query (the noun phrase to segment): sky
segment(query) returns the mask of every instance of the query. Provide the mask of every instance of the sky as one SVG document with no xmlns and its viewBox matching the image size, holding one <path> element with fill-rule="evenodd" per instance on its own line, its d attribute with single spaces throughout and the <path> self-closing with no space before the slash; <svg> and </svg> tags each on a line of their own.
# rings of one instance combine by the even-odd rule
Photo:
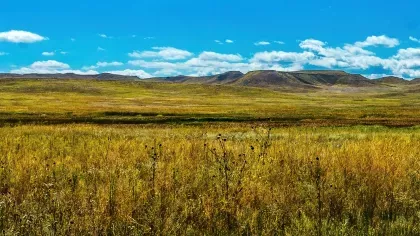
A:
<svg viewBox="0 0 420 236">
<path fill-rule="evenodd" d="M 327 69 L 342 70 L 372 78 L 393 75 L 409 79 L 420 77 L 420 20 L 418 16 L 419 0 L 354 0 L 350 1 L 334 0 L 261 0 L 257 1 L 241 0 L 179 0 L 175 1 L 163 0 L 103 0 L 99 1 L 87 0 L 58 1 L 48 0 L 2 0 L 0 4 L 0 72 L 24 74 L 31 73 L 65 73 L 94 74 L 106 72 L 125 75 L 134 75 L 142 78 L 184 75 L 199 76 L 234 71 L 246 72 L 256 70 L 295 71 L 309 69 Z"/>
</svg>

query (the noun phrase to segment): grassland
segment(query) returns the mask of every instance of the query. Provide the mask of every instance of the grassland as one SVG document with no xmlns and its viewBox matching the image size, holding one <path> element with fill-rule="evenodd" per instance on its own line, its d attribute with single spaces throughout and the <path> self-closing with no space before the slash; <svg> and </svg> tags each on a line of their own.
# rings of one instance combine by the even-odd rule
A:
<svg viewBox="0 0 420 236">
<path fill-rule="evenodd" d="M 412 126 L 420 123 L 420 94 L 403 86 L 390 88 L 385 90 L 357 89 L 344 87 L 339 90 L 302 93 L 282 92 L 259 88 L 201 85 L 193 85 L 141 82 L 72 80 L 0 80 L 0 123 L 96 123 L 100 124 L 123 123 L 139 124 L 146 123 L 198 123 L 212 121 L 218 122 L 223 121 L 251 122 L 272 121 L 273 125 L 321 125 L 376 124 L 392 126 Z"/>
<path fill-rule="evenodd" d="M 57 126 L 20 126 L 0 129 L 1 184 L 0 189 L 0 227 L 5 234 L 35 235 L 102 234 L 134 235 L 143 234 L 185 235 L 218 234 L 273 235 L 277 234 L 296 235 L 313 235 L 319 231 L 323 235 L 419 235 L 420 216 L 420 135 L 419 128 L 348 127 L 338 128 L 281 128 L 270 130 L 239 125 L 227 127 L 150 127 L 128 126 L 61 125 Z"/>
<path fill-rule="evenodd" d="M 62 80 L 0 80 L 0 206 L 0 232 L 5 235 L 358 235 L 420 235 L 420 95 L 412 91 L 413 87 L 395 86 L 385 90 L 341 88 L 307 93 L 238 87 L 114 81 Z"/>
</svg>

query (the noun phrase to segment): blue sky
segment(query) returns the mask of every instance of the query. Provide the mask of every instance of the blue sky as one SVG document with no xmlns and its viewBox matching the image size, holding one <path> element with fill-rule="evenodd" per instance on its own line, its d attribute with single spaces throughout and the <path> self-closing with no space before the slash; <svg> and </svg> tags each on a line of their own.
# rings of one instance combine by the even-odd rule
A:
<svg viewBox="0 0 420 236">
<path fill-rule="evenodd" d="M 312 1 L 272 0 L 249 1 L 227 0 L 202 1 L 182 0 L 175 1 L 149 0 L 91 1 L 87 0 L 59 1 L 45 0 L 34 1 L 24 0 L 20 1 L 3 0 L 0 9 L 0 71 L 19 73 L 94 73 L 109 72 L 144 77 L 183 75 L 207 75 L 233 70 L 246 71 L 268 69 L 289 71 L 307 69 L 337 69 L 365 75 L 372 78 L 387 75 L 395 75 L 407 78 L 420 77 L 420 21 L 417 16 L 420 2 L 413 0 L 388 1 L 370 0 L 337 1 L 329 0 Z"/>
</svg>

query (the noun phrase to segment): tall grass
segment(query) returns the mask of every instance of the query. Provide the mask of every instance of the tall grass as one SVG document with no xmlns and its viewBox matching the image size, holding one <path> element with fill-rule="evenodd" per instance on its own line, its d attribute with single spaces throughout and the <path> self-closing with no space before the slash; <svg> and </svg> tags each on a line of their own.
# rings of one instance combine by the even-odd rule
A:
<svg viewBox="0 0 420 236">
<path fill-rule="evenodd" d="M 235 125 L 228 127 L 193 127 L 169 126 L 163 127 L 68 125 L 64 126 L 30 126 L 4 127 L 0 129 L 0 232 L 7 235 L 37 235 L 41 234 L 60 235 L 99 235 L 103 234 L 120 235 L 158 234 L 163 235 L 408 235 L 420 235 L 420 128 L 395 129 L 378 127 L 308 128 L 287 128 L 273 129 Z"/>
</svg>

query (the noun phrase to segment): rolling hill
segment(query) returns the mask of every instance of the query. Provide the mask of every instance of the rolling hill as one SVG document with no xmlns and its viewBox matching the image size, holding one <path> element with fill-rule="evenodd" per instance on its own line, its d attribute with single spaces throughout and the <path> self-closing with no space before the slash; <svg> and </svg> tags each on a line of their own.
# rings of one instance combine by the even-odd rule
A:
<svg viewBox="0 0 420 236">
<path fill-rule="evenodd" d="M 258 71 L 252 71 L 245 74 L 238 71 L 231 71 L 220 74 L 208 76 L 179 76 L 144 79 L 141 81 L 150 82 L 175 83 L 186 84 L 221 85 L 226 85 L 280 89 L 312 90 L 323 89 L 331 87 L 380 88 L 392 85 L 403 85 L 420 84 L 420 79 L 415 79 L 411 81 L 405 80 L 401 78 L 390 76 L 372 80 L 358 74 L 351 74 L 343 71 L 331 70 L 310 70 L 291 72 L 283 72 L 271 70 L 260 70 Z M 81 75 L 69 73 L 67 74 L 24 74 L 26 75 L 14 74 L 0 73 L 0 79 L 83 79 L 106 80 L 141 80 L 135 76 L 128 76 L 105 73 L 94 75 Z"/>
<path fill-rule="evenodd" d="M 235 71 L 227 72 L 222 74 L 211 76 L 195 77 L 183 76 L 160 78 L 155 78 L 149 79 L 149 81 L 162 82 L 167 82 L 191 84 L 209 84 L 220 85 L 227 84 L 239 86 L 261 87 L 272 88 L 283 88 L 314 89 L 322 88 L 326 86 L 343 85 L 358 87 L 369 87 L 379 85 L 374 81 L 366 78 L 360 75 L 347 73 L 343 71 L 309 71 L 283 72 L 271 70 L 264 70 L 260 71 L 252 71 L 245 74 Z"/>
</svg>

